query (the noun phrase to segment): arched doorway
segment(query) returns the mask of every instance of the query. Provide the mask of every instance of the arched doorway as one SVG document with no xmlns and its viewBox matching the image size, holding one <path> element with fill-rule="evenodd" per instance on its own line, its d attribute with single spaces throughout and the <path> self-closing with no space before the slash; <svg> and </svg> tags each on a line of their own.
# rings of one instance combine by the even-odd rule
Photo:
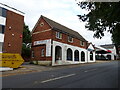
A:
<svg viewBox="0 0 120 90">
<path fill-rule="evenodd" d="M 81 55 L 81 61 L 85 61 L 85 54 L 82 50 Z"/>
<path fill-rule="evenodd" d="M 79 61 L 79 51 L 77 50 L 75 50 L 74 55 L 74 59 L 75 61 Z"/>
<path fill-rule="evenodd" d="M 62 48 L 60 46 L 56 46 L 55 49 L 55 61 L 60 60 L 62 60 Z"/>
<path fill-rule="evenodd" d="M 71 49 L 69 49 L 71 48 L 67 49 L 67 59 L 68 61 L 72 61 L 73 55 L 72 57 L 73 54 Z"/>
<path fill-rule="evenodd" d="M 91 50 L 90 55 L 90 60 L 93 60 L 93 52 Z"/>
</svg>

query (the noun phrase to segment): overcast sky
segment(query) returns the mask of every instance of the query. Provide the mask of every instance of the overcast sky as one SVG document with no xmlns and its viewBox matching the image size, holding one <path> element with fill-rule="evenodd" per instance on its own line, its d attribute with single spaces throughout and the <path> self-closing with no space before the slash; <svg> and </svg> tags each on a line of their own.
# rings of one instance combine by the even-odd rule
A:
<svg viewBox="0 0 120 90">
<path fill-rule="evenodd" d="M 97 45 L 110 44 L 112 43 L 111 39 L 111 35 L 107 33 L 102 39 L 94 39 L 93 36 L 94 33 L 91 31 L 87 31 L 89 30 L 85 29 L 85 23 L 81 22 L 80 21 L 77 16 L 77 15 L 82 14 L 88 13 L 87 12 L 87 11 L 80 9 L 80 7 L 76 4 L 75 0 L 0 0 L 0 2 L 6 4 L 19 10 L 25 13 L 25 23 L 29 26 L 30 30 L 32 30 L 37 21 L 41 15 L 45 16 L 63 25 L 67 26 L 67 27 L 72 29 L 80 33 L 87 41 L 92 42 L 92 43 Z"/>
</svg>

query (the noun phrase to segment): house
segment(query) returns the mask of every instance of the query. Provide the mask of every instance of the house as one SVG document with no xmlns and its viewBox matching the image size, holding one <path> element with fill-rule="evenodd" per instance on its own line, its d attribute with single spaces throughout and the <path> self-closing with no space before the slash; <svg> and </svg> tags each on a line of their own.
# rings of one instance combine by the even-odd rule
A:
<svg viewBox="0 0 120 90">
<path fill-rule="evenodd" d="M 86 63 L 91 62 L 95 62 L 95 52 L 93 47 L 90 43 L 88 47 L 88 41 L 83 38 L 79 33 L 60 24 L 46 17 L 41 15 L 41 16 L 34 27 L 32 33 L 32 47 L 31 58 L 34 63 L 42 64 L 47 65 L 53 65 L 51 66 L 60 65 L 73 64 Z M 92 51 L 89 51 L 90 49 Z M 89 50 L 88 49 L 89 47 Z"/>
<path fill-rule="evenodd" d="M 114 44 L 108 44 L 104 45 L 96 46 L 96 54 L 99 54 L 96 56 L 100 58 L 95 58 L 98 59 L 111 60 L 116 60 L 117 55 L 116 50 L 116 48 Z"/>
<path fill-rule="evenodd" d="M 24 21 L 24 13 L 16 9 L 1 3 L 0 4 L 0 53 L 16 53 L 21 54 L 22 42 L 22 36 Z"/>
</svg>

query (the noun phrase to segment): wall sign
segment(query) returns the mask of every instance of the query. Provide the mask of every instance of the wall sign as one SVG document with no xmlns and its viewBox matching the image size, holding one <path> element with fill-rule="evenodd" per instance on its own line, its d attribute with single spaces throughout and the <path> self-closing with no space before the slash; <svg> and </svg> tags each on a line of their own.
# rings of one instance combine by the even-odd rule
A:
<svg viewBox="0 0 120 90">
<path fill-rule="evenodd" d="M 34 46 L 39 45 L 46 44 L 46 56 L 51 56 L 51 39 L 47 40 L 37 41 L 34 42 Z"/>
</svg>

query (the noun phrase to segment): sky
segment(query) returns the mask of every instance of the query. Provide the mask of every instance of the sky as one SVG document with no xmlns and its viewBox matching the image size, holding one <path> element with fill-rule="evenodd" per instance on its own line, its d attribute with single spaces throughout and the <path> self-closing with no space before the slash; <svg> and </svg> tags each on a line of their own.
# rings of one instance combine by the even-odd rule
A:
<svg viewBox="0 0 120 90">
<path fill-rule="evenodd" d="M 32 30 L 40 16 L 42 15 L 47 17 L 63 25 L 80 33 L 87 41 L 91 42 L 96 45 L 112 44 L 110 43 L 112 43 L 111 38 L 111 34 L 110 34 L 106 32 L 104 37 L 101 39 L 99 39 L 93 38 L 94 32 L 90 31 L 89 30 L 85 28 L 85 24 L 86 24 L 85 22 L 81 22 L 78 17 L 77 15 L 82 15 L 88 13 L 87 11 L 83 10 L 75 3 L 78 3 L 74 0 L 0 0 L 0 3 L 7 4 L 7 5 L 15 8 L 25 13 L 25 16 L 24 21 L 26 25 L 28 25 L 30 30 L 32 31 Z"/>
</svg>

